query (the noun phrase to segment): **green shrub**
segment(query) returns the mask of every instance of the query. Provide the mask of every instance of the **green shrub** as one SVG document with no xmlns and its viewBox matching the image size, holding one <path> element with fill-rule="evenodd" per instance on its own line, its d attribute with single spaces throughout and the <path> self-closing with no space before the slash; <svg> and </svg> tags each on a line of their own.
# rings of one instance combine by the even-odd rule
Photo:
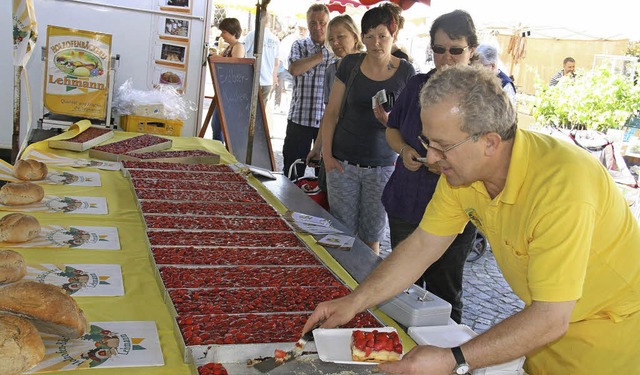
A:
<svg viewBox="0 0 640 375">
<path fill-rule="evenodd" d="M 589 72 L 581 72 L 573 79 L 566 77 L 561 79 L 556 86 L 548 86 L 539 82 L 536 86 L 536 99 L 532 113 L 537 125 L 554 125 L 565 128 L 586 128 L 604 131 L 623 127 L 629 118 L 640 110 L 640 86 L 636 85 L 632 80 L 620 74 L 613 74 L 606 68 L 602 67 Z"/>
</svg>

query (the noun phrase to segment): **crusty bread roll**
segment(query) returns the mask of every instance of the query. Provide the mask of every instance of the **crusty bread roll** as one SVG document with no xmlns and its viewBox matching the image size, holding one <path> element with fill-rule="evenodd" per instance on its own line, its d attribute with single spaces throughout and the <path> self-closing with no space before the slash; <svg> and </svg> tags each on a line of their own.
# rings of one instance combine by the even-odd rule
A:
<svg viewBox="0 0 640 375">
<path fill-rule="evenodd" d="M 41 338 L 36 328 L 29 320 L 16 316 L 0 314 L 0 372 L 5 375 L 19 375 L 32 368 L 44 358 L 45 352 L 45 347 Z"/>
<path fill-rule="evenodd" d="M 5 286 L 0 294 L 0 312 L 10 313 L 22 316 L 31 320 L 39 331 L 70 338 L 78 338 L 87 332 L 88 325 L 83 313 L 73 298 L 67 294 L 62 288 L 55 285 L 24 280 Z"/>
<path fill-rule="evenodd" d="M 0 188 L 0 204 L 11 206 L 24 205 L 39 202 L 44 198 L 44 189 L 39 185 L 29 182 L 21 182 L 17 183 L 10 183 L 6 184 Z"/>
<path fill-rule="evenodd" d="M 23 180 L 31 181 L 36 180 L 41 180 L 47 177 L 48 171 L 46 164 L 32 159 L 17 160 L 14 166 L 14 174 L 18 179 Z"/>
<path fill-rule="evenodd" d="M 0 219 L 0 242 L 8 242 L 15 243 L 26 242 L 40 235 L 41 227 L 37 219 L 33 216 L 19 213 L 12 213 L 5 216 Z"/>
<path fill-rule="evenodd" d="M 0 250 L 0 284 L 14 282 L 23 278 L 26 273 L 26 264 L 22 255 L 16 251 L 10 250 Z"/>
</svg>

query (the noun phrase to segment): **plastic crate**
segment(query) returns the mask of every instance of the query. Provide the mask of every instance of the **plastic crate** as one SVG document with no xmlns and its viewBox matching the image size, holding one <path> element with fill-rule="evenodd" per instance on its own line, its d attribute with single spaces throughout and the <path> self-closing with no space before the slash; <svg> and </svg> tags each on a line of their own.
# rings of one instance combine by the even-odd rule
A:
<svg viewBox="0 0 640 375">
<path fill-rule="evenodd" d="M 170 120 L 166 119 L 140 116 L 130 115 L 124 115 L 120 117 L 120 125 L 122 129 L 126 131 L 164 135 L 180 136 L 183 123 L 181 120 Z"/>
</svg>

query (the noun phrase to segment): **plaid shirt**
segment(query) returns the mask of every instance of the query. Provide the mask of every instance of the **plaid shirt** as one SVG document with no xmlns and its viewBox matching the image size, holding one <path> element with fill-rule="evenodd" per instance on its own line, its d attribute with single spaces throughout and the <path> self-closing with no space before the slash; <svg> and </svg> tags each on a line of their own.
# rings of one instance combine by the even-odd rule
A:
<svg viewBox="0 0 640 375">
<path fill-rule="evenodd" d="M 316 54 L 316 48 L 322 48 L 323 58 L 323 62 L 317 65 L 308 71 L 298 76 L 294 77 L 294 83 L 292 94 L 291 106 L 289 111 L 288 120 L 300 125 L 318 128 L 325 109 L 324 98 L 324 81 L 325 71 L 327 67 L 333 60 L 333 56 L 323 44 L 317 45 L 309 38 L 294 41 L 289 57 L 289 65 L 298 60 Z"/>
</svg>

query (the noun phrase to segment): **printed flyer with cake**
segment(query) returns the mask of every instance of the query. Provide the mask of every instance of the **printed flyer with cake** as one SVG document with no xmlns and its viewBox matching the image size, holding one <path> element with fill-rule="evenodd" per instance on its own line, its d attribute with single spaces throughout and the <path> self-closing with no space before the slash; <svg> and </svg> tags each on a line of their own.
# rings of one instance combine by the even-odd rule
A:
<svg viewBox="0 0 640 375">
<path fill-rule="evenodd" d="M 121 268 L 120 265 L 112 264 L 63 264 L 59 265 L 47 264 L 34 264 L 27 266 L 27 272 L 24 279 L 60 286 L 70 295 L 74 297 L 93 296 L 124 296 L 124 291 Z"/>
<path fill-rule="evenodd" d="M 119 322 L 91 322 L 89 332 L 77 339 L 68 339 L 55 335 L 41 334 L 45 347 L 45 358 L 34 368 L 27 373 L 40 373 L 81 369 L 152 366 L 164 366 L 164 361 L 160 345 L 159 338 L 155 321 L 121 321 Z"/>
</svg>

